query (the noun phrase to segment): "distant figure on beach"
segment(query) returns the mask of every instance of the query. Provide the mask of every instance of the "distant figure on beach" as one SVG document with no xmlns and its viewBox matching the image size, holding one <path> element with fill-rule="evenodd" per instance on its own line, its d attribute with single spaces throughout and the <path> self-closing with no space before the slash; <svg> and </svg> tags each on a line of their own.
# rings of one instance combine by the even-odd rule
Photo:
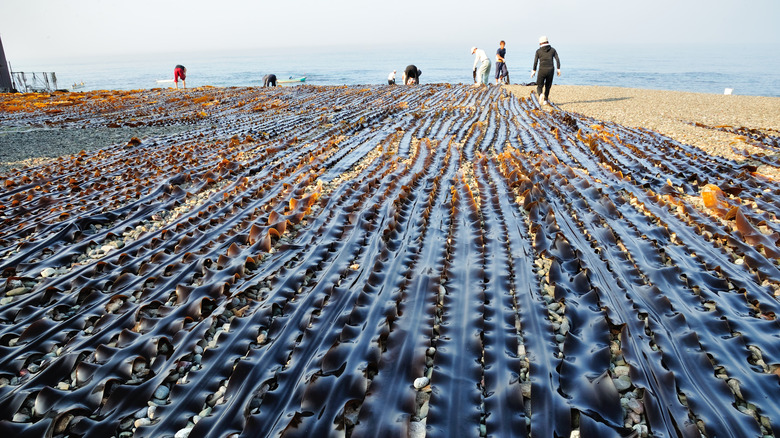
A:
<svg viewBox="0 0 780 438">
<path fill-rule="evenodd" d="M 175 69 L 174 70 L 174 82 L 177 90 L 178 88 L 178 80 L 181 79 L 183 84 L 183 88 L 186 89 L 186 73 L 187 69 L 184 66 L 180 65 L 176 65 Z"/>
<path fill-rule="evenodd" d="M 560 61 L 556 50 L 550 46 L 546 36 L 540 36 L 539 41 L 540 47 L 537 49 L 534 60 L 531 75 L 532 78 L 536 72 L 538 62 L 539 70 L 537 77 L 537 93 L 541 105 L 548 103 L 550 89 L 553 81 L 555 69 L 553 59 L 557 65 L 557 75 L 561 76 Z M 544 86 L 544 93 L 542 96 L 542 90 Z"/>
<path fill-rule="evenodd" d="M 496 53 L 496 70 L 495 74 L 496 84 L 503 83 L 509 84 L 509 76 L 508 69 L 505 62 L 506 51 L 505 46 L 505 41 L 501 40 L 499 44 L 500 46 Z"/>
<path fill-rule="evenodd" d="M 473 68 L 473 75 L 475 83 L 474 86 L 487 85 L 489 84 L 489 76 L 491 67 L 491 63 L 485 51 L 476 47 L 472 47 L 471 52 L 475 57 Z"/>
<path fill-rule="evenodd" d="M 394 70 L 389 74 L 388 79 L 388 85 L 395 85 L 396 81 L 396 70 Z"/>
<path fill-rule="evenodd" d="M 263 77 L 263 87 L 267 87 L 269 86 L 276 87 L 277 85 L 277 77 L 273 74 L 268 74 Z"/>
<path fill-rule="evenodd" d="M 419 84 L 419 78 L 422 73 L 415 65 L 410 65 L 406 67 L 406 68 L 402 76 L 402 79 L 405 85 L 412 85 Z"/>
</svg>

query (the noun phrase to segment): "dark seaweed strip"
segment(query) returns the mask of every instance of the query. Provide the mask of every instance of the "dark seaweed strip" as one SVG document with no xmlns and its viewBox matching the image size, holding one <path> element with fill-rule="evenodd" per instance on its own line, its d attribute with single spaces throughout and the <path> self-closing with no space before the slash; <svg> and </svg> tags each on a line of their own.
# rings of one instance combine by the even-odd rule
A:
<svg viewBox="0 0 780 438">
<path fill-rule="evenodd" d="M 283 315 L 276 318 L 267 335 L 272 340 L 258 349 L 250 350 L 245 359 L 237 364 L 228 383 L 226 394 L 226 404 L 216 406 L 212 415 L 198 423 L 193 431 L 194 436 L 203 436 L 214 430 L 241 430 L 249 403 L 262 385 L 272 381 L 279 387 L 265 394 L 261 406 L 262 422 L 254 422 L 252 427 L 267 430 L 284 425 L 278 423 L 285 415 L 285 405 L 299 400 L 300 392 L 295 381 L 285 377 L 291 373 L 295 375 L 300 373 L 297 368 L 306 364 L 296 360 L 295 350 L 308 348 L 308 336 L 316 336 L 312 328 L 307 328 L 308 323 L 316 320 L 312 312 L 323 304 L 326 297 L 338 292 L 334 286 L 347 270 L 357 249 L 361 246 L 363 231 L 350 222 L 350 211 L 341 211 L 337 222 L 340 226 L 332 226 L 316 251 L 292 272 L 293 277 L 283 310 Z M 297 291 L 303 286 L 300 281 L 307 270 L 315 273 L 320 280 L 309 290 Z M 288 359 L 291 363 L 290 371 L 286 373 Z"/>
<path fill-rule="evenodd" d="M 669 385 L 674 375 L 663 366 L 660 353 L 652 351 L 644 333 L 643 322 L 630 310 L 633 306 L 631 298 L 626 295 L 636 280 L 619 269 L 616 264 L 611 275 L 597 269 L 592 269 L 593 275 L 590 280 L 600 293 L 600 300 L 607 306 L 611 319 L 620 324 L 624 324 L 621 341 L 627 361 L 631 366 L 631 377 L 635 385 L 646 388 L 645 403 L 648 419 L 655 436 L 675 436 L 679 434 L 695 436 L 699 433 L 695 426 L 689 421 L 686 410 L 680 403 L 673 385 Z M 594 254 L 591 245 L 582 235 L 578 225 L 571 218 L 565 206 L 561 205 L 559 200 L 553 197 L 547 197 L 564 236 L 583 257 L 581 263 L 586 268 L 603 264 L 598 256 Z"/>
<path fill-rule="evenodd" d="M 721 435 L 738 426 L 743 431 L 759 434 L 757 424 L 735 410 L 720 410 L 719 405 L 732 403 L 733 396 L 725 382 L 715 378 L 715 373 L 709 361 L 700 348 L 696 334 L 687 326 L 685 316 L 673 310 L 669 297 L 659 297 L 662 291 L 656 287 L 639 287 L 627 290 L 639 308 L 640 313 L 648 313 L 648 323 L 654 333 L 653 339 L 661 348 L 665 365 L 676 374 L 676 381 L 696 414 L 703 420 L 708 429 Z M 622 250 L 612 243 L 615 239 L 605 236 L 596 240 L 607 248 L 602 253 L 613 266 L 619 266 L 623 257 Z M 603 228 L 595 226 L 600 220 L 587 211 L 581 211 L 576 214 L 581 218 L 583 226 L 593 235 L 598 236 L 599 232 L 606 232 Z M 569 198 L 576 192 L 573 186 L 561 187 Z M 684 364 L 696 364 L 697 371 L 693 372 Z M 631 242 L 630 236 L 621 235 L 623 242 Z M 680 349 L 674 340 L 686 340 Z M 714 400 L 721 400 L 717 407 L 713 405 Z M 627 280 L 624 284 L 634 284 Z"/>
<path fill-rule="evenodd" d="M 524 213 L 506 203 L 502 209 L 508 227 L 507 236 L 513 265 L 515 293 L 522 330 L 523 343 L 530 362 L 531 398 L 531 418 L 530 433 L 539 436 L 565 436 L 570 434 L 571 428 L 570 408 L 559 390 L 559 366 L 561 362 L 557 355 L 557 350 L 552 326 L 548 319 L 547 309 L 542 298 L 538 279 L 533 266 L 535 254 L 531 246 L 532 239 L 525 224 Z M 530 207 L 532 216 L 538 216 L 538 202 Z M 513 197 L 510 191 L 510 199 L 506 202 L 513 202 Z"/>
<path fill-rule="evenodd" d="M 115 294 L 134 290 L 141 283 L 145 281 L 141 276 L 133 282 L 124 285 L 124 290 L 118 288 L 112 291 Z M 164 267 L 171 263 L 174 263 L 180 256 L 173 254 L 166 261 L 161 261 L 160 265 L 156 269 L 158 272 L 163 270 Z M 205 242 L 207 236 L 203 235 L 200 240 L 196 240 L 191 243 L 195 247 L 201 247 Z M 168 287 L 161 287 L 162 290 L 171 290 L 178 282 L 178 278 L 173 278 Z M 241 215 L 235 215 L 224 225 L 227 226 L 241 219 Z M 105 305 L 109 297 L 106 297 L 102 302 L 93 303 L 92 308 Z M 262 199 L 255 202 L 257 206 L 262 205 L 268 201 L 268 199 Z M 55 281 L 67 281 L 69 277 L 60 277 Z M 138 240 L 135 245 L 142 245 L 145 240 Z M 149 274 L 156 275 L 155 271 L 150 271 Z M 81 311 L 89 311 L 90 308 L 86 308 Z M 222 251 L 218 249 L 214 252 L 218 253 Z M 216 254 L 212 253 L 212 257 L 216 258 Z M 78 275 L 78 271 L 70 275 Z M 87 266 L 81 270 L 89 269 Z M 125 248 L 130 250 L 133 248 Z M 57 328 L 52 329 L 57 331 Z M 78 348 L 76 345 L 74 348 Z"/>
<path fill-rule="evenodd" d="M 519 334 L 516 329 L 517 311 L 517 299 L 515 295 L 518 289 L 512 269 L 511 251 L 507 234 L 506 211 L 511 208 L 505 193 L 512 193 L 503 183 L 495 168 L 495 163 L 482 160 L 476 170 L 479 178 L 484 226 L 484 235 L 488 257 L 486 261 L 488 277 L 486 291 L 484 347 L 485 351 L 484 381 L 486 426 L 487 434 L 505 437 L 516 436 L 525 438 L 528 434 L 522 391 L 519 383 L 521 363 L 518 353 Z"/>
<path fill-rule="evenodd" d="M 387 320 L 386 310 L 380 306 L 372 306 L 368 310 L 366 304 L 383 297 L 396 287 L 382 287 L 382 278 L 397 284 L 399 278 L 409 278 L 401 274 L 410 257 L 409 250 L 414 251 L 414 247 L 409 247 L 415 231 L 422 232 L 422 223 L 417 219 L 425 205 L 418 203 L 418 196 L 408 192 L 406 198 L 396 198 L 395 204 L 401 206 L 396 224 L 387 224 L 395 230 L 389 233 L 387 227 L 382 233 L 382 238 L 369 238 L 363 259 L 370 268 L 360 270 L 359 278 L 348 282 L 356 299 L 350 313 L 345 310 L 338 312 L 348 320 L 339 323 L 342 327 L 339 337 L 323 355 L 317 355 L 320 368 L 316 377 L 307 384 L 301 406 L 322 406 L 317 416 L 302 416 L 299 424 L 291 425 L 286 429 L 287 435 L 322 436 L 347 427 L 343 418 L 345 409 L 359 405 L 365 395 L 372 369 L 376 369 L 376 360 L 380 354 L 378 338 L 382 336 L 382 322 Z M 400 185 L 406 188 L 408 184 L 419 187 L 417 183 L 432 167 L 426 165 L 431 150 L 421 147 L 422 152 L 409 172 L 413 175 L 407 181 L 401 180 Z M 321 399 L 326 394 L 330 403 L 322 403 Z M 392 268 L 385 261 L 389 258 L 393 259 Z M 369 294 L 377 295 L 368 299 Z"/>
<path fill-rule="evenodd" d="M 440 336 L 436 348 L 435 373 L 431 380 L 432 390 L 427 436 L 438 437 L 477 435 L 479 431 L 482 378 L 482 341 L 484 305 L 484 248 L 476 232 L 478 216 L 469 206 L 470 194 L 461 181 L 455 181 L 451 203 L 453 216 L 449 231 L 443 285 L 448 292 L 443 297 Z"/>
<path fill-rule="evenodd" d="M 706 268 L 670 242 L 659 242 L 674 262 L 674 268 L 665 267 L 655 249 L 647 241 L 639 239 L 623 239 L 624 244 L 630 249 L 637 264 L 661 290 L 688 290 L 688 284 L 697 285 L 701 298 L 724 304 L 719 305 L 715 311 L 706 311 L 692 295 L 680 294 L 667 294 L 675 309 L 685 311 L 686 319 L 696 321 L 695 327 L 708 327 L 708 330 L 696 330 L 696 336 L 708 355 L 712 355 L 716 364 L 725 365 L 730 377 L 741 381 L 742 395 L 746 400 L 759 406 L 760 412 L 766 412 L 767 417 L 776 419 L 775 403 L 771 402 L 777 393 L 770 389 L 776 385 L 776 378 L 770 375 L 757 373 L 754 367 L 749 367 L 745 359 L 751 355 L 746 344 L 751 343 L 761 346 L 766 346 L 771 352 L 776 344 L 764 342 L 766 330 L 772 330 L 773 322 L 754 318 L 746 318 L 738 313 L 738 309 L 745 307 L 744 297 L 734 293 L 721 291 L 715 288 L 714 280 L 706 280 Z M 628 222 L 634 224 L 642 224 L 644 216 L 637 214 L 635 219 Z M 694 408 L 697 401 L 689 399 Z M 676 271 L 676 275 L 670 275 L 670 270 Z M 689 296 L 687 302 L 682 299 Z M 614 221 L 619 224 L 624 221 Z"/>
<path fill-rule="evenodd" d="M 409 239 L 404 239 L 387 272 L 403 272 L 403 279 L 390 275 L 386 276 L 382 285 L 382 291 L 391 295 L 375 304 L 387 314 L 387 318 L 376 322 L 375 317 L 370 325 L 379 324 L 380 335 L 378 340 L 382 348 L 374 377 L 363 401 L 358 421 L 353 433 L 353 437 L 374 436 L 379 433 L 406 434 L 415 408 L 416 392 L 412 385 L 415 378 L 421 377 L 424 370 L 426 349 L 431 346 L 436 297 L 443 269 L 445 237 L 443 230 L 448 227 L 449 212 L 442 207 L 449 195 L 448 187 L 441 181 L 447 181 L 454 176 L 457 166 L 454 143 L 449 138 L 446 143 L 440 144 L 437 156 L 445 155 L 439 169 L 444 169 L 443 173 L 435 177 L 429 193 L 429 203 L 421 206 L 428 216 L 424 223 L 410 229 Z M 412 238 L 412 231 L 419 230 L 419 238 Z"/>
<path fill-rule="evenodd" d="M 173 417 L 165 417 L 165 411 L 161 411 L 162 420 L 158 427 L 162 430 L 179 429 L 183 427 L 188 417 L 197 413 L 201 408 L 207 395 L 215 393 L 221 379 L 229 377 L 233 361 L 220 359 L 215 357 L 208 368 L 190 373 L 190 382 L 188 386 L 192 389 L 185 392 L 178 384 L 171 392 L 171 407 L 179 406 L 184 402 L 194 407 L 189 414 L 183 415 L 177 411 Z M 237 328 L 235 335 L 233 330 L 229 333 L 223 333 L 220 339 L 224 338 L 226 343 L 232 336 L 239 336 L 248 339 L 254 339 L 259 327 L 268 327 L 268 322 L 280 302 L 282 305 L 287 300 L 285 292 L 268 297 L 263 304 L 261 309 L 245 320 L 245 328 Z M 256 274 L 258 278 L 274 276 L 285 265 L 302 256 L 292 251 L 282 251 L 274 253 L 268 263 L 264 264 Z M 321 239 L 323 231 L 327 229 L 326 225 L 334 219 L 330 216 L 323 215 L 315 218 L 310 231 L 303 231 L 299 237 L 299 241 L 310 243 Z M 340 187 L 331 199 L 331 203 L 322 210 L 329 212 L 342 211 L 339 205 L 344 205 L 354 201 L 348 195 L 339 196 L 344 192 L 348 192 L 345 185 Z M 291 275 L 294 281 L 300 281 L 299 271 L 290 271 L 287 275 Z M 308 248 L 320 252 L 316 245 L 303 244 L 299 248 Z M 365 176 L 377 170 L 376 166 L 369 166 L 364 172 Z M 180 394 L 176 389 L 182 389 Z M 291 286 L 288 291 L 293 291 Z M 257 278 L 252 282 L 258 282 Z M 208 388 L 207 392 L 202 388 Z"/>
</svg>

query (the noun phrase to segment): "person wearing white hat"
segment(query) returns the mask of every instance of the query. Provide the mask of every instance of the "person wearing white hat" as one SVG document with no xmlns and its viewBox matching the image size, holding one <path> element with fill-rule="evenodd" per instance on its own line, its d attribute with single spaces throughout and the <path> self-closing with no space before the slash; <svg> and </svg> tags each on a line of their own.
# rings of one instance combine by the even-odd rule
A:
<svg viewBox="0 0 780 438">
<path fill-rule="evenodd" d="M 489 77 L 491 68 L 491 64 L 490 60 L 486 54 L 485 51 L 476 47 L 471 47 L 471 54 L 475 54 L 475 59 L 473 69 L 473 74 L 475 82 L 474 86 L 487 85 L 489 84 Z"/>
<path fill-rule="evenodd" d="M 537 79 L 537 93 L 541 105 L 548 103 L 550 88 L 553 81 L 555 70 L 554 60 L 557 65 L 557 75 L 561 76 L 560 61 L 556 50 L 550 46 L 546 36 L 540 36 L 539 41 L 540 46 L 536 51 L 531 74 L 532 78 L 537 72 L 537 62 L 539 67 Z M 544 87 L 544 94 L 541 93 Z"/>
</svg>

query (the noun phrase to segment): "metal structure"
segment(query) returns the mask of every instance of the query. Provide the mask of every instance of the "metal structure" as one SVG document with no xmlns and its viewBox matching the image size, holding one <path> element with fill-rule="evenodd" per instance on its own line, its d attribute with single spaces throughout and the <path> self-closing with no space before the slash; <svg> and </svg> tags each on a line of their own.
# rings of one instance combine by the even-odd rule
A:
<svg viewBox="0 0 780 438">
<path fill-rule="evenodd" d="M 2 44 L 2 40 L 0 38 L 0 92 L 8 92 L 12 91 L 13 87 L 12 81 L 10 75 L 10 69 L 6 60 Z"/>
<path fill-rule="evenodd" d="M 20 92 L 26 93 L 31 92 L 51 92 L 57 90 L 57 81 L 55 72 L 11 72 L 11 77 L 13 84 L 13 88 Z"/>
</svg>

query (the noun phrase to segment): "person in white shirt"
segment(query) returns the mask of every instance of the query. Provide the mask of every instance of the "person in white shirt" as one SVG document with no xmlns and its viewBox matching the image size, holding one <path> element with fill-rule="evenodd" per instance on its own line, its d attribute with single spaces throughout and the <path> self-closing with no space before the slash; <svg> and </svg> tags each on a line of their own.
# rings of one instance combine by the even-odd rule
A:
<svg viewBox="0 0 780 438">
<path fill-rule="evenodd" d="M 396 70 L 395 70 L 391 72 L 388 77 L 388 85 L 393 85 L 397 82 L 395 82 L 396 78 Z"/>
<path fill-rule="evenodd" d="M 491 64 L 490 60 L 486 54 L 485 51 L 472 46 L 471 53 L 475 55 L 475 59 L 473 69 L 473 74 L 475 82 L 475 86 L 485 85 L 489 84 L 489 76 L 491 68 Z"/>
</svg>

